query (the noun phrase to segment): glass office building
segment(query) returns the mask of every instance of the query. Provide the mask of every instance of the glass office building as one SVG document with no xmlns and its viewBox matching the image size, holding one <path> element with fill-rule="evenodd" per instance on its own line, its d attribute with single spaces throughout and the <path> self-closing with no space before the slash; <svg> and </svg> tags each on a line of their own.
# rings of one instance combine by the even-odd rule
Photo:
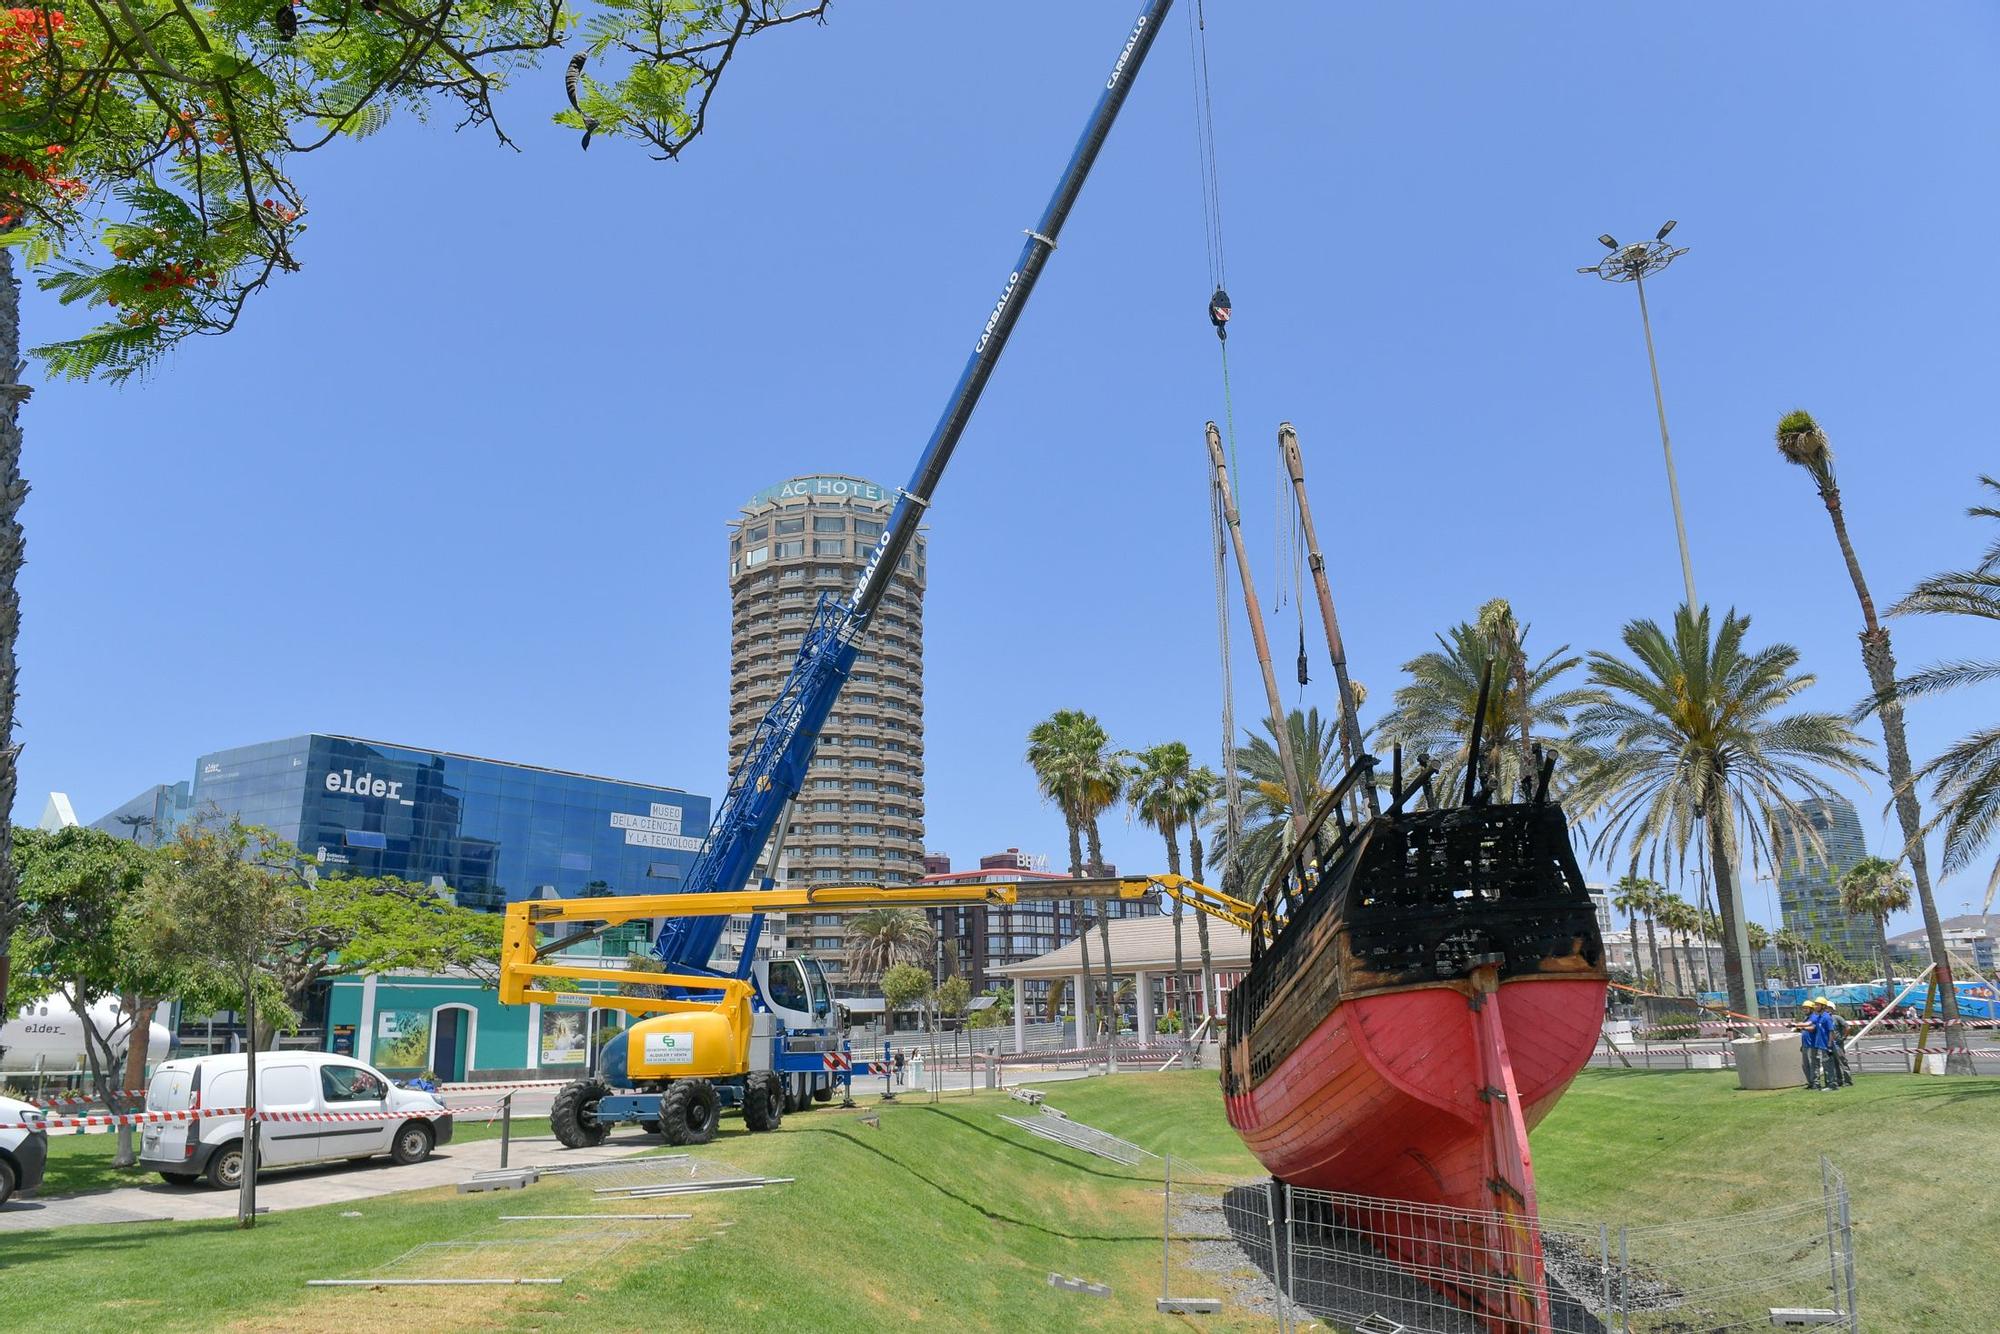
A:
<svg viewBox="0 0 2000 1334">
<path fill-rule="evenodd" d="M 334 735 L 312 734 L 202 755 L 185 798 L 172 787 L 152 789 L 94 824 L 108 832 L 149 842 L 164 841 L 175 822 L 213 810 L 270 828 L 331 873 L 395 877 L 450 890 L 462 906 L 493 910 L 520 898 L 671 891 L 681 886 L 707 833 L 710 799 L 675 789 Z M 137 811 L 155 818 L 142 822 L 126 818 Z"/>
<path fill-rule="evenodd" d="M 1840 877 L 1867 854 L 1863 831 L 1854 806 L 1843 798 L 1824 799 L 1815 797 L 1798 802 L 1821 844 L 1790 847 L 1774 837 L 1774 852 L 1778 859 L 1776 884 L 1784 926 L 1810 941 L 1830 945 L 1848 959 L 1859 963 L 1874 959 L 1876 935 L 1872 921 L 1848 914 L 1840 907 Z"/>
</svg>

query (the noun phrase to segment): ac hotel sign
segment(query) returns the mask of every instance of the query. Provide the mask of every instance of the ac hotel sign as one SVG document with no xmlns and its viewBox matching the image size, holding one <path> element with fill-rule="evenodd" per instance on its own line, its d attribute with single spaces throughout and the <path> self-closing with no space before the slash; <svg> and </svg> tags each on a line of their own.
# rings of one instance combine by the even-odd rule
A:
<svg viewBox="0 0 2000 1334">
<path fill-rule="evenodd" d="M 857 499 L 868 501 L 882 501 L 887 498 L 883 489 L 879 486 L 852 478 L 836 476 L 811 476 L 793 479 L 777 486 L 766 488 L 751 497 L 747 506 L 803 498 Z"/>
</svg>

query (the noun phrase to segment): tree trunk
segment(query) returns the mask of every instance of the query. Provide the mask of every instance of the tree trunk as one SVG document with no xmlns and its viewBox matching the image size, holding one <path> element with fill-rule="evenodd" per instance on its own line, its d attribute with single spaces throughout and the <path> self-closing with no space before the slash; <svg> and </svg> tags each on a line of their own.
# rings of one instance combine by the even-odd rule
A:
<svg viewBox="0 0 2000 1334">
<path fill-rule="evenodd" d="M 1184 1041 L 1189 1031 L 1184 982 L 1185 978 L 1183 936 L 1184 906 L 1179 899 L 1175 899 L 1172 906 L 1174 938 L 1174 983 L 1175 1010 L 1180 1026 L 1180 1036 Z M 1163 832 L 1167 849 L 1168 866 L 1171 874 L 1179 875 L 1181 871 L 1180 851 L 1175 827 L 1170 824 Z"/>
<path fill-rule="evenodd" d="M 1108 1041 L 1115 1042 L 1119 1026 L 1120 1010 L 1114 978 L 1111 945 L 1109 933 L 1110 903 L 1099 903 L 1097 911 L 1097 919 L 1103 958 L 1104 992 L 1108 1009 Z M 1086 827 L 1092 875 L 1101 875 L 1104 869 L 1099 828 L 1096 816 L 1091 816 Z"/>
<path fill-rule="evenodd" d="M 1754 992 L 1746 989 L 1747 928 L 1737 893 L 1730 807 L 1727 803 L 1727 788 L 1724 774 L 1719 764 L 1715 782 L 1706 800 L 1705 820 L 1707 824 L 1716 898 L 1724 929 L 1723 952 L 1728 1004 L 1737 1015 L 1755 1020 L 1758 1014 Z"/>
<path fill-rule="evenodd" d="M 260 1138 L 256 1065 L 256 1010 L 254 970 L 244 980 L 246 1027 L 245 1054 L 246 1058 L 245 1106 L 243 1149 L 243 1173 L 239 1194 L 237 1223 L 239 1228 L 254 1227 L 256 1211 L 256 1185 Z"/>
<path fill-rule="evenodd" d="M 1204 1018 L 1212 1017 L 1216 994 L 1207 913 L 1196 913 L 1196 920 L 1203 995 L 1200 1012 Z M 1190 824 L 1190 877 L 1198 883 L 1202 881 L 1203 869 L 1203 848 L 1198 825 Z"/>
<path fill-rule="evenodd" d="M 124 1097 L 121 1111 L 136 1111 L 142 1109 L 152 1003 L 140 995 L 129 993 L 122 998 L 124 1011 L 130 1024 L 123 1082 Z M 119 1168 L 133 1167 L 137 1162 L 132 1125 L 120 1125 L 118 1129 L 113 1166 Z"/>
<path fill-rule="evenodd" d="M 1654 918 L 1649 912 L 1646 918 L 1649 952 L 1651 956 L 1654 985 L 1658 987 L 1664 987 L 1666 981 L 1664 968 L 1658 945 Z"/>
<path fill-rule="evenodd" d="M 12 855 L 11 812 L 16 801 L 18 747 L 14 741 L 17 694 L 16 644 L 19 631 L 18 576 L 24 562 L 24 536 L 18 513 L 29 489 L 19 473 L 23 446 L 18 411 L 32 391 L 20 382 L 19 287 L 14 274 L 12 249 L 0 246 L 0 1013 L 10 1013 L 7 996 L 11 972 L 11 938 L 19 919 L 18 877 Z"/>
<path fill-rule="evenodd" d="M 1899 823 L 1906 841 L 1903 855 L 1909 860 L 1926 930 L 1927 941 L 1940 985 L 1940 1000 L 1946 1032 L 1947 1068 L 1953 1073 L 1974 1074 L 1961 1019 L 1942 925 L 1929 878 L 1921 812 L 1914 788 L 1901 702 L 1892 695 L 1896 671 L 1889 633 L 1881 625 L 1846 527 L 1840 495 L 1829 468 L 1822 495 L 1862 611 L 1865 626 L 1860 638 L 1863 662 L 1877 700 L 1885 745 L 1886 766 Z"/>
<path fill-rule="evenodd" d="M 1095 1031 L 1095 982 L 1090 971 L 1089 952 L 1089 921 L 1083 914 L 1084 900 L 1075 900 L 1077 939 L 1079 945 L 1082 986 L 1076 999 L 1077 1022 L 1078 1047 L 1089 1046 Z"/>
<path fill-rule="evenodd" d="M 1876 918 L 1878 930 L 1878 943 L 1887 997 L 1892 998 L 1895 993 L 1895 978 L 1891 964 L 1886 925 L 1886 914 L 1878 914 Z"/>
<path fill-rule="evenodd" d="M 1643 989 L 1644 984 L 1638 933 L 1639 915 L 1635 907 L 1629 913 L 1629 925 L 1631 938 L 1633 983 L 1637 987 Z"/>
<path fill-rule="evenodd" d="M 1077 1032 L 1079 1046 L 1086 1045 L 1089 1017 L 1094 1010 L 1088 958 L 1088 919 L 1085 913 L 1085 899 L 1070 900 L 1074 928 L 1079 941 L 1082 965 L 1086 986 L 1074 999 L 1078 1018 Z M 1081 823 L 1071 811 L 1065 810 L 1065 817 L 1072 878 L 1081 879 L 1085 874 L 1081 829 Z"/>
</svg>

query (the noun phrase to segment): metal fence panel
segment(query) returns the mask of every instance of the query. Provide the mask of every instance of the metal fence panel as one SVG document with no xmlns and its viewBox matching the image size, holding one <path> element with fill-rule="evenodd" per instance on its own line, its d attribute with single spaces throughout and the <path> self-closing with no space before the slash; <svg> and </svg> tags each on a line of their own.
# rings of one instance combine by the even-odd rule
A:
<svg viewBox="0 0 2000 1334">
<path fill-rule="evenodd" d="M 1476 1334 L 1547 1329 L 1562 1334 L 1706 1334 L 1774 1327 L 1783 1312 L 1817 1330 L 1858 1330 L 1851 1207 L 1844 1180 L 1832 1163 L 1824 1163 L 1822 1192 L 1723 1217 L 1640 1225 L 1541 1218 L 1534 1225 L 1509 1212 L 1462 1210 L 1255 1182 L 1194 1180 L 1168 1161 L 1161 1299 L 1218 1295 L 1239 1308 L 1268 1313 L 1281 1331 L 1324 1318 L 1339 1328 L 1417 1334 Z M 1176 1275 L 1213 1276 L 1217 1292 L 1175 1293 Z"/>
</svg>

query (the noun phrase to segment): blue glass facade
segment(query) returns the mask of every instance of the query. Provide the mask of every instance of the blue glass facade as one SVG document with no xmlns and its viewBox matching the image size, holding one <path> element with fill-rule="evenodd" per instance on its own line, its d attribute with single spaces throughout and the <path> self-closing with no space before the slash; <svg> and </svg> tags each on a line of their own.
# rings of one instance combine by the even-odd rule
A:
<svg viewBox="0 0 2000 1334">
<path fill-rule="evenodd" d="M 1828 944 L 1852 961 L 1861 962 L 1874 958 L 1876 934 L 1872 921 L 1847 914 L 1840 906 L 1839 878 L 1867 854 L 1864 834 L 1854 806 L 1843 798 L 1832 799 L 1806 798 L 1798 804 L 1821 841 L 1823 852 L 1808 845 L 1790 849 L 1780 841 L 1775 849 L 1778 860 L 1776 884 L 1784 926 L 1813 942 Z"/>
<path fill-rule="evenodd" d="M 534 897 L 671 891 L 681 886 L 707 831 L 710 800 L 684 791 L 340 736 L 313 734 L 206 754 L 198 759 L 188 809 L 197 815 L 213 809 L 274 830 L 331 873 L 394 877 L 449 887 L 463 906 L 496 910 L 509 901 Z"/>
</svg>

